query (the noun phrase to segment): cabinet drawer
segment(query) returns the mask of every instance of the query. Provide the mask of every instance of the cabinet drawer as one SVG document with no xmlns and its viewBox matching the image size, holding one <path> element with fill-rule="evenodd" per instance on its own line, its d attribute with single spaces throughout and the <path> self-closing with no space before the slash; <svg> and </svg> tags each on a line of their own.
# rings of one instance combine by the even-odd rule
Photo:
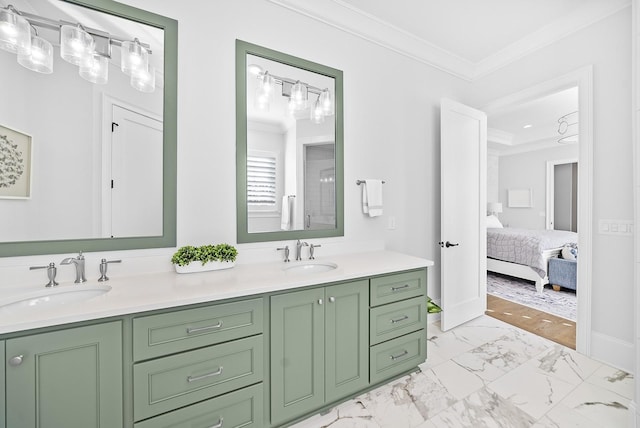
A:
<svg viewBox="0 0 640 428">
<path fill-rule="evenodd" d="M 262 427 L 263 415 L 263 386 L 262 383 L 193 405 L 159 416 L 134 424 L 134 428 L 190 428 L 194 427 L 255 428 Z"/>
<path fill-rule="evenodd" d="M 221 304 L 210 306 L 136 318 L 133 322 L 133 337 L 134 361 L 139 361 L 223 342 L 261 333 L 263 328 L 263 300 L 260 298 L 238 302 Z"/>
<path fill-rule="evenodd" d="M 263 335 L 259 335 L 222 344 L 150 361 L 135 364 L 133 372 L 134 386 L 134 419 L 138 421 L 162 413 L 262 381 L 263 373 Z"/>
<path fill-rule="evenodd" d="M 370 382 L 373 384 L 386 380 L 396 375 L 409 370 L 426 360 L 426 334 L 425 330 L 421 330 L 380 344 L 370 348 Z"/>
<path fill-rule="evenodd" d="M 377 306 L 423 295 L 426 295 L 426 269 L 394 274 L 373 278 L 370 281 L 371 286 L 370 290 L 371 296 L 370 301 L 372 306 Z"/>
<path fill-rule="evenodd" d="M 417 330 L 426 328 L 426 299 L 423 295 L 415 298 L 390 304 L 377 307 L 370 310 L 370 345 L 374 345 L 403 335 Z"/>
</svg>

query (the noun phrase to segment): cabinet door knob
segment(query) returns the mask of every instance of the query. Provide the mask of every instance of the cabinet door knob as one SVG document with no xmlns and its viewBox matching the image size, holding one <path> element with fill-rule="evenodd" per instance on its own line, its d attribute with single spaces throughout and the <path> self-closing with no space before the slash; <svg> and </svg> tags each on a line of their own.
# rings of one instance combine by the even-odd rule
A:
<svg viewBox="0 0 640 428">
<path fill-rule="evenodd" d="M 329 299 L 330 302 L 332 303 L 336 301 L 336 298 L 334 296 L 330 296 Z"/>
<path fill-rule="evenodd" d="M 19 366 L 22 364 L 24 357 L 23 355 L 18 355 L 9 359 L 8 364 L 15 367 L 15 366 Z"/>
<path fill-rule="evenodd" d="M 318 299 L 318 304 L 321 305 L 323 304 L 323 299 Z"/>
</svg>

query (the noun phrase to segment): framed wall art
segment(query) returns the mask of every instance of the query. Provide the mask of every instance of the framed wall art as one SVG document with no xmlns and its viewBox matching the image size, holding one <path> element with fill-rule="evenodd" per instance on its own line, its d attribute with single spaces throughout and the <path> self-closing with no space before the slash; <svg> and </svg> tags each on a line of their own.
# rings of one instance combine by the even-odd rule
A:
<svg viewBox="0 0 640 428">
<path fill-rule="evenodd" d="M 5 199 L 29 199 L 31 195 L 32 159 L 32 137 L 29 135 L 2 125 L 0 125 L 0 198 Z"/>
</svg>

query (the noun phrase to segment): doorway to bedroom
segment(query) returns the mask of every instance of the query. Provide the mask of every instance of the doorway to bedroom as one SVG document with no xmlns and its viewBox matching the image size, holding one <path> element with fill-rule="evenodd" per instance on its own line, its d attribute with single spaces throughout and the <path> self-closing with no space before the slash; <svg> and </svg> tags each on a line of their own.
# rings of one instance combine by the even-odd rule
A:
<svg viewBox="0 0 640 428">
<path fill-rule="evenodd" d="M 583 209 L 583 217 L 589 209 L 588 198 L 581 204 L 580 197 L 589 189 L 589 179 L 580 184 L 579 177 L 588 177 L 590 165 L 581 163 L 590 149 L 590 141 L 580 139 L 590 128 L 590 115 L 579 116 L 581 108 L 586 111 L 591 90 L 585 77 L 591 71 L 587 69 L 574 74 L 572 78 L 565 77 L 530 89 L 495 102 L 484 108 L 488 119 L 487 192 L 487 244 L 491 245 L 491 226 L 501 227 L 510 232 L 516 229 L 549 233 L 560 230 L 576 233 L 578 229 L 578 210 Z M 578 268 L 576 255 L 579 242 L 591 242 L 576 234 L 575 240 L 556 241 L 552 248 L 543 248 L 541 264 L 532 267 L 520 266 L 515 260 L 493 260 L 488 247 L 487 300 L 488 314 L 522 328 L 585 352 L 588 338 L 586 334 L 590 327 L 587 310 L 578 304 L 577 282 Z M 590 295 L 590 279 L 581 290 Z M 559 279 L 552 278 L 555 272 L 557 278 L 558 267 L 563 276 Z M 515 248 L 507 251 L 517 252 L 522 250 Z M 581 226 L 588 230 L 583 219 Z M 580 90 L 586 91 L 579 97 Z M 561 336 L 562 341 L 553 338 Z"/>
</svg>

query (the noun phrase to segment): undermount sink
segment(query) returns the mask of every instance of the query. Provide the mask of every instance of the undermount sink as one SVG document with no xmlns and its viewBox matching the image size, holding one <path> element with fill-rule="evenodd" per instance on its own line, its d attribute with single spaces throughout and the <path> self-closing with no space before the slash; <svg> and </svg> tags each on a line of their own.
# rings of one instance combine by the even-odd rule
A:
<svg viewBox="0 0 640 428">
<path fill-rule="evenodd" d="M 26 310 L 43 309 L 74 303 L 82 302 L 104 294 L 111 290 L 111 286 L 103 284 L 91 285 L 85 285 L 79 284 L 48 288 L 43 290 L 14 297 L 15 298 L 0 301 L 0 313 L 9 314 L 22 312 Z"/>
<path fill-rule="evenodd" d="M 286 272 L 293 273 L 302 273 L 306 274 L 326 272 L 333 270 L 337 268 L 337 264 L 329 262 L 307 262 L 299 263 L 293 262 L 292 264 L 287 266 L 283 268 Z"/>
</svg>

